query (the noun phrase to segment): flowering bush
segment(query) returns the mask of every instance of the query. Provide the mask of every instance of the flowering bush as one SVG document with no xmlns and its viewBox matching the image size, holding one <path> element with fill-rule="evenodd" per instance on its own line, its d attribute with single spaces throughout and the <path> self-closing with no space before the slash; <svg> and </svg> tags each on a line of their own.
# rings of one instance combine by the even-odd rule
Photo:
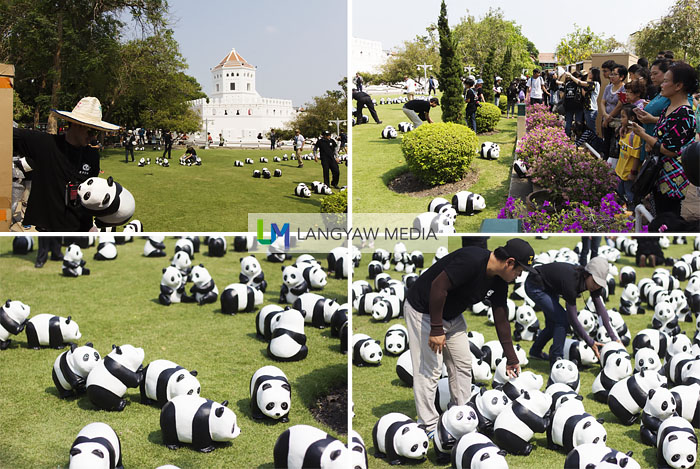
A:
<svg viewBox="0 0 700 469">
<path fill-rule="evenodd" d="M 546 105 L 542 104 L 537 104 L 526 107 L 526 132 L 538 127 L 564 127 L 564 123 L 559 118 L 556 114 L 552 113 Z"/>
<path fill-rule="evenodd" d="M 508 218 L 521 219 L 524 231 L 529 233 L 570 232 L 584 232 L 588 233 L 601 232 L 634 232 L 634 223 L 626 218 L 625 210 L 615 202 L 614 193 L 609 193 L 602 198 L 598 207 L 591 207 L 588 201 L 574 202 L 565 202 L 562 210 L 552 213 L 548 212 L 547 208 L 550 204 L 547 200 L 540 211 L 529 211 L 522 200 L 509 197 L 505 205 L 498 214 L 498 218 L 503 219 Z"/>
<path fill-rule="evenodd" d="M 531 159 L 538 157 L 545 152 L 554 149 L 573 149 L 575 146 L 566 135 L 564 129 L 560 127 L 536 127 L 524 135 L 518 142 L 516 150 L 516 158 L 522 159 L 529 167 L 531 163 Z"/>
<path fill-rule="evenodd" d="M 605 162 L 594 157 L 588 153 L 569 144 L 547 149 L 529 160 L 529 171 L 533 182 L 549 190 L 553 198 L 570 201 L 599 200 L 608 193 L 614 191 L 618 180 L 613 170 Z"/>
</svg>

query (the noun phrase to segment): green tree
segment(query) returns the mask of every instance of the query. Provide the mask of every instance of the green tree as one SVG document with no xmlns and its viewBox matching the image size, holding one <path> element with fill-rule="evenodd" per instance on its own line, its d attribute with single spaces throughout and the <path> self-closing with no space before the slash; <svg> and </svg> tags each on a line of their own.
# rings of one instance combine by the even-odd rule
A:
<svg viewBox="0 0 700 469">
<path fill-rule="evenodd" d="M 485 100 L 490 103 L 494 103 L 494 94 L 493 90 L 496 70 L 495 61 L 495 46 L 491 48 L 491 49 L 482 69 L 483 90 Z"/>
<path fill-rule="evenodd" d="M 343 120 L 347 114 L 347 98 L 344 91 L 338 90 L 328 90 L 321 96 L 314 97 L 312 102 L 305 105 L 304 110 L 298 113 L 294 120 L 287 126 L 291 129 L 299 128 L 303 136 L 310 137 L 315 137 L 320 135 L 322 131 L 327 130 L 335 131 L 335 125 L 329 126 L 328 121 L 338 118 Z M 341 124 L 341 129 L 348 127 L 344 124 Z"/>
<path fill-rule="evenodd" d="M 512 46 L 507 46 L 499 71 L 499 75 L 502 79 L 502 85 L 504 88 L 509 85 L 513 78 L 512 50 Z"/>
<path fill-rule="evenodd" d="M 417 36 L 413 41 L 405 41 L 400 49 L 394 53 L 382 67 L 381 80 L 386 83 L 395 83 L 403 80 L 405 76 L 417 78 L 421 75 L 417 70 L 416 65 L 425 63 L 433 65 L 433 71 L 439 71 L 440 57 L 436 46 L 430 34 L 427 36 Z"/>
<path fill-rule="evenodd" d="M 438 20 L 438 27 L 440 42 L 440 53 L 441 65 L 438 78 L 442 92 L 442 118 L 443 122 L 450 122 L 460 124 L 465 124 L 464 117 L 464 111 L 463 86 L 460 78 L 461 74 L 461 66 L 456 56 L 456 45 L 451 33 L 448 22 L 445 1 L 442 0 L 440 14 Z"/>
<path fill-rule="evenodd" d="M 641 57 L 654 58 L 659 50 L 673 50 L 676 58 L 692 63 L 700 63 L 700 21 L 700 0 L 677 0 L 670 10 L 668 14 L 657 21 L 651 22 L 632 37 L 636 54 Z"/>
<path fill-rule="evenodd" d="M 599 53 L 612 52 L 622 46 L 614 37 L 606 38 L 593 32 L 589 26 L 583 29 L 574 23 L 574 31 L 568 34 L 561 39 L 555 51 L 559 64 L 563 65 L 572 64 L 585 60 L 590 59 L 593 53 Z"/>
</svg>

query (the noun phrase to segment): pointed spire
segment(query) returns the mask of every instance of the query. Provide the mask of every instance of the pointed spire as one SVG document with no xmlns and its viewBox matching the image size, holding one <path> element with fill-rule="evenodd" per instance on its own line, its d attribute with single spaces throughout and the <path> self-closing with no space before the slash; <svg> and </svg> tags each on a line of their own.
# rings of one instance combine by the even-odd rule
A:
<svg viewBox="0 0 700 469">
<path fill-rule="evenodd" d="M 241 66 L 252 69 L 255 69 L 255 67 L 247 62 L 237 51 L 233 48 L 220 62 L 214 69 L 217 69 L 225 67 Z"/>
</svg>

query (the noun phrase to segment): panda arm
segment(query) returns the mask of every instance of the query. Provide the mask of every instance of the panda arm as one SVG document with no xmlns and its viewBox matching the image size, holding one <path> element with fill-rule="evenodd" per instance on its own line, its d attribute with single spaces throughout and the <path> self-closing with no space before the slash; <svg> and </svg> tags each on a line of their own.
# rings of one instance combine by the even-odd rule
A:
<svg viewBox="0 0 700 469">
<path fill-rule="evenodd" d="M 597 314 L 603 319 L 603 323 L 606 330 L 608 334 L 613 341 L 617 341 L 619 340 L 613 327 L 612 327 L 608 313 L 600 295 L 592 296 L 595 307 Z"/>
</svg>

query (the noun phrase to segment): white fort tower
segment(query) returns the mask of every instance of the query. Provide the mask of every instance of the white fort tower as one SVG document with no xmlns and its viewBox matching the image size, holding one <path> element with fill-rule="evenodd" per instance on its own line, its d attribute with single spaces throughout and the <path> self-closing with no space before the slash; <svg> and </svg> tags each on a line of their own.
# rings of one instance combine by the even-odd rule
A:
<svg viewBox="0 0 700 469">
<path fill-rule="evenodd" d="M 228 143 L 256 141 L 258 134 L 262 133 L 264 137 L 271 128 L 281 128 L 294 118 L 296 112 L 292 106 L 292 101 L 287 99 L 274 99 L 261 97 L 256 90 L 256 67 L 249 63 L 233 48 L 211 71 L 213 83 L 213 90 L 208 103 L 202 98 L 190 102 L 191 106 L 202 118 L 202 135 L 205 136 L 207 131 L 212 135 L 214 145 L 218 145 L 220 132 Z"/>
</svg>

